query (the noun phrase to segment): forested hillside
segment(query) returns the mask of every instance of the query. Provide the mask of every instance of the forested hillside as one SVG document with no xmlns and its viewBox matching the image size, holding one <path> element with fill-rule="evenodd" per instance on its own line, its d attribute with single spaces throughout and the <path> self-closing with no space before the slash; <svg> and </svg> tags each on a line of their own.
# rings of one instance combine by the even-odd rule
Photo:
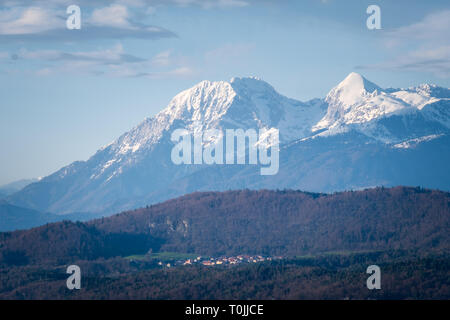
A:
<svg viewBox="0 0 450 320">
<path fill-rule="evenodd" d="M 450 193 L 416 188 L 398 187 L 389 189 L 379 188 L 353 192 L 346 192 L 329 195 L 305 193 L 298 191 L 240 191 L 196 193 L 156 205 L 85 223 L 59 222 L 24 231 L 0 233 L 0 261 L 4 263 L 58 261 L 71 261 L 75 258 L 88 259 L 145 253 L 149 250 L 194 253 L 205 255 L 234 255 L 243 253 L 288 256 L 343 250 L 449 250 Z"/>
</svg>

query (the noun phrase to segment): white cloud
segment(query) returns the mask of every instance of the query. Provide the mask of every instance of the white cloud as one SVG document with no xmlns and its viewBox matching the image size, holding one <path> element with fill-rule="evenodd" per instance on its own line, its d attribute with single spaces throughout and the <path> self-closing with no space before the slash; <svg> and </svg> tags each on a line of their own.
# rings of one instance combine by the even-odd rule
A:
<svg viewBox="0 0 450 320">
<path fill-rule="evenodd" d="M 249 1 L 241 0 L 158 0 L 147 0 L 147 3 L 151 5 L 175 5 L 183 7 L 193 6 L 197 6 L 205 9 L 218 8 L 244 7 L 249 5 L 250 3 Z"/>
<path fill-rule="evenodd" d="M 146 61 L 147 60 L 132 55 L 126 54 L 121 43 L 111 48 L 92 51 L 67 52 L 56 50 L 45 50 L 29 51 L 25 49 L 20 50 L 17 56 L 18 59 L 33 60 L 43 60 L 53 62 L 61 61 L 76 62 L 82 61 L 89 62 L 94 62 L 98 64 L 113 64 L 134 63 Z"/>
<path fill-rule="evenodd" d="M 54 28 L 65 28 L 65 21 L 49 10 L 37 7 L 30 7 L 25 9 L 17 8 L 6 10 L 0 10 L 0 35 L 11 35 L 30 34 L 34 34 L 53 29 Z"/>
<path fill-rule="evenodd" d="M 400 71 L 428 72 L 443 78 L 450 78 L 450 46 L 446 45 L 433 48 L 422 48 L 412 51 L 388 61 L 378 64 L 357 67 L 364 69 L 383 69 Z"/>
<path fill-rule="evenodd" d="M 82 29 L 89 28 L 89 24 L 94 27 L 109 28 L 128 30 L 128 34 L 121 33 L 120 37 L 154 38 L 175 36 L 172 32 L 158 27 L 145 26 L 140 20 L 155 13 L 157 7 L 164 6 L 196 6 L 204 9 L 217 8 L 246 7 L 250 2 L 246 0 L 114 0 L 79 0 L 75 2 L 82 8 Z M 0 35 L 6 35 L 10 39 L 15 40 L 13 36 L 41 34 L 40 40 L 60 40 L 66 26 L 65 8 L 70 4 L 74 4 L 74 0 L 33 0 L 30 8 L 30 0 L 5 0 L 0 11 Z M 107 37 L 116 38 L 111 30 L 97 30 L 82 35 L 85 37 L 91 36 L 97 38 Z M 17 37 L 18 40 L 33 40 L 29 38 Z M 51 33 L 50 37 L 45 38 L 46 33 Z"/>
<path fill-rule="evenodd" d="M 171 50 L 167 50 L 162 52 L 153 57 L 152 61 L 153 65 L 158 66 L 167 66 L 170 64 L 171 60 Z"/>
<path fill-rule="evenodd" d="M 395 40 L 399 42 L 407 42 L 411 40 L 422 40 L 428 42 L 440 43 L 443 41 L 448 43 L 450 40 L 448 33 L 450 29 L 450 10 L 444 10 L 444 11 L 433 13 L 424 17 L 424 19 L 416 23 L 406 26 L 401 27 L 387 33 L 388 40 Z"/>
<path fill-rule="evenodd" d="M 15 65 L 18 69 L 13 71 L 19 71 L 24 65 L 19 62 L 33 61 L 33 65 L 37 65 L 33 74 L 44 76 L 56 74 L 70 74 L 99 75 L 111 77 L 174 77 L 187 76 L 192 74 L 192 69 L 175 58 L 171 57 L 171 50 L 162 51 L 151 58 L 147 59 L 135 56 L 126 52 L 121 44 L 118 44 L 110 48 L 87 51 L 81 51 L 69 52 L 57 50 L 39 50 L 31 51 L 24 49 L 15 54 L 19 63 Z M 0 52 L 0 59 L 6 59 L 13 56 L 6 52 Z M 26 64 L 26 72 L 30 72 L 29 64 Z"/>
<path fill-rule="evenodd" d="M 129 7 L 142 8 L 148 6 L 154 7 L 157 6 L 168 6 L 173 5 L 186 7 L 189 6 L 196 6 L 207 9 L 212 8 L 219 8 L 242 7 L 250 5 L 251 2 L 257 2 L 254 0 L 114 0 L 116 1 L 108 0 L 78 0 L 76 1 L 72 0 L 6 0 L 2 5 L 6 7 L 29 6 L 30 1 L 35 5 L 50 7 L 65 6 L 72 4 L 77 4 L 83 7 L 90 7 L 92 8 L 111 5 L 112 3 L 122 5 Z"/>
<path fill-rule="evenodd" d="M 189 67 L 180 67 L 169 71 L 164 74 L 161 74 L 161 76 L 188 76 L 192 74 L 193 72 L 193 70 Z"/>
<path fill-rule="evenodd" d="M 130 16 L 127 7 L 122 5 L 114 4 L 107 7 L 96 9 L 93 12 L 91 17 L 89 21 L 93 24 L 99 26 L 104 26 L 120 28 L 132 28 L 132 26 L 128 20 Z"/>
<path fill-rule="evenodd" d="M 123 39 L 127 38 L 148 39 L 157 39 L 171 37 L 177 37 L 174 33 L 161 27 L 148 25 L 140 21 L 139 14 L 136 10 L 130 10 L 125 6 L 121 4 L 114 4 L 104 7 L 99 7 L 92 10 L 86 10 L 82 9 L 82 20 L 81 29 L 74 32 L 66 29 L 66 17 L 65 6 L 53 8 L 50 3 L 41 7 L 14 7 L 7 9 L 0 9 L 0 41 L 5 42 L 10 41 L 45 42 L 86 41 L 92 39 Z"/>
<path fill-rule="evenodd" d="M 405 71 L 428 72 L 444 78 L 450 77 L 450 36 L 448 35 L 450 28 L 450 10 L 444 10 L 444 11 L 433 13 L 426 16 L 420 21 L 416 23 L 398 28 L 391 31 L 387 31 L 383 40 L 387 49 L 395 49 L 396 53 L 399 48 L 403 48 L 402 53 L 397 55 L 383 63 L 361 66 L 359 68 L 383 69 L 399 71 Z"/>
<path fill-rule="evenodd" d="M 249 5 L 250 4 L 246 1 L 238 0 L 218 0 L 216 1 L 204 1 L 203 6 L 206 8 L 212 8 L 219 7 L 217 8 L 236 7 L 244 7 Z"/>
</svg>

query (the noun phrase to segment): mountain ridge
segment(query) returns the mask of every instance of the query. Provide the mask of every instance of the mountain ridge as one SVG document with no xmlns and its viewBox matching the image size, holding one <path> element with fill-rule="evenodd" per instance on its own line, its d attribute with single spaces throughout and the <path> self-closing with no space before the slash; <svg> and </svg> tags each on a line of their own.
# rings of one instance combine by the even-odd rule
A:
<svg viewBox="0 0 450 320">
<path fill-rule="evenodd" d="M 437 165 L 433 170 L 447 171 L 438 157 L 450 160 L 450 152 L 445 145 L 435 147 L 444 149 L 439 156 L 422 146 L 446 143 L 450 130 L 450 90 L 432 85 L 422 85 L 408 89 L 382 89 L 358 74 L 352 72 L 323 99 L 302 102 L 279 95 L 269 83 L 253 78 L 233 78 L 230 82 L 222 81 L 217 82 L 203 81 L 189 89 L 182 91 L 169 102 L 168 106 L 152 118 L 147 118 L 140 124 L 111 143 L 101 148 L 87 161 L 75 162 L 17 193 L 7 198 L 10 203 L 40 211 L 64 214 L 75 212 L 97 212 L 111 213 L 161 201 L 187 193 L 212 187 L 218 190 L 267 187 L 274 188 L 300 188 L 313 191 L 329 192 L 361 187 L 365 181 L 372 181 L 369 185 L 421 185 L 434 188 L 438 186 L 449 191 L 450 185 L 443 182 L 447 174 L 440 178 L 433 174 L 433 181 L 427 178 L 405 179 L 423 165 L 418 162 L 411 166 L 406 173 L 400 160 L 406 151 L 414 154 L 411 161 L 422 161 L 426 156 L 423 150 L 428 150 L 430 161 Z M 290 172 L 281 172 L 270 181 L 255 174 L 254 166 L 175 166 L 170 159 L 170 152 L 173 144 L 170 140 L 170 131 L 182 127 L 197 133 L 212 128 L 223 130 L 240 128 L 257 130 L 272 127 L 279 129 L 280 134 L 282 171 L 284 165 Z M 390 179 L 376 170 L 369 169 L 373 161 L 366 156 L 354 157 L 362 145 L 368 154 L 376 150 L 392 160 L 389 165 L 401 173 L 398 179 Z M 302 178 L 309 174 L 324 176 L 323 172 L 330 172 L 330 180 L 320 179 L 321 184 L 312 183 L 315 187 L 308 188 Z M 365 175 L 353 175 L 348 180 L 349 165 L 364 168 Z M 323 148 L 331 141 L 336 141 L 341 149 L 336 149 L 334 155 Z M 293 184 L 283 182 L 281 176 L 292 181 L 291 177 L 298 182 Z M 322 161 L 328 161 L 330 169 L 324 170 Z M 335 178 L 347 182 L 343 184 L 334 183 Z M 343 100 L 355 103 L 343 106 Z M 357 159 L 369 159 L 366 165 Z M 214 181 L 208 180 L 206 173 L 210 174 Z M 404 148 L 396 148 L 403 144 Z"/>
</svg>

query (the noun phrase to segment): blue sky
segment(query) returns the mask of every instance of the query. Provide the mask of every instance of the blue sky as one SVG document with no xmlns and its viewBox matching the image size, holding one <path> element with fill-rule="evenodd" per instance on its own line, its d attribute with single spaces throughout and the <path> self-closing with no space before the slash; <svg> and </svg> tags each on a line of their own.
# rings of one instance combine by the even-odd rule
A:
<svg viewBox="0 0 450 320">
<path fill-rule="evenodd" d="M 235 76 L 257 76 L 270 83 L 281 93 L 300 100 L 322 97 L 349 73 L 355 70 L 382 87 L 407 87 L 425 82 L 450 87 L 450 4 L 446 1 L 420 1 L 306 0 L 302 1 L 200 0 L 41 0 L 4 0 L 0 8 L 0 148 L 1 152 L 0 185 L 23 178 L 44 176 L 76 160 L 85 160 L 99 148 L 164 108 L 174 95 L 202 80 L 228 80 Z M 82 30 L 66 30 L 66 8 L 72 4 L 80 5 L 82 15 Z M 366 26 L 366 9 L 371 3 L 381 7 L 382 30 L 368 30 Z"/>
</svg>

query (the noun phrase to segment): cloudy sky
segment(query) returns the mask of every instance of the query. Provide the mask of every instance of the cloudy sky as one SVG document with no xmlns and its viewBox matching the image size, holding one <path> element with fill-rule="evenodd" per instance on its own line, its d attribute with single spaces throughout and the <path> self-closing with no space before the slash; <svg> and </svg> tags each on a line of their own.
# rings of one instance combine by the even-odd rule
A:
<svg viewBox="0 0 450 320">
<path fill-rule="evenodd" d="M 0 185 L 22 178 L 44 176 L 76 160 L 85 160 L 99 148 L 163 108 L 175 94 L 203 80 L 228 80 L 235 76 L 258 76 L 273 85 L 282 94 L 302 100 L 323 96 L 349 73 L 355 70 L 382 87 L 407 87 L 427 82 L 450 87 L 450 5 L 448 0 L 422 1 L 398 0 L 383 1 L 347 0 L 260 1 L 244 0 L 1 0 L 0 5 L 0 159 Z M 382 30 L 367 30 L 367 6 L 377 4 L 381 7 Z M 81 30 L 66 29 L 67 7 L 74 4 L 81 8 Z"/>
</svg>

